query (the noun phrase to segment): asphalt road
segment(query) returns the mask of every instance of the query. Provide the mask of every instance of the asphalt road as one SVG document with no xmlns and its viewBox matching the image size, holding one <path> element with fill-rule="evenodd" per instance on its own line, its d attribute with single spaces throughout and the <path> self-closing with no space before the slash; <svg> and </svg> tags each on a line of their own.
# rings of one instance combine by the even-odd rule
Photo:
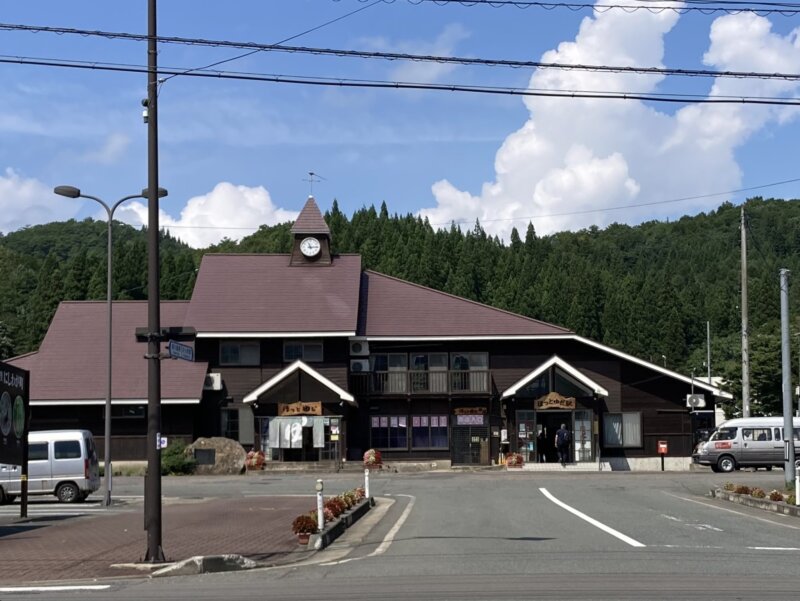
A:
<svg viewBox="0 0 800 601">
<path fill-rule="evenodd" d="M 800 521 L 708 498 L 708 489 L 727 480 L 759 485 L 767 489 L 783 487 L 782 471 L 720 475 L 708 473 L 622 474 L 555 474 L 494 472 L 372 475 L 372 494 L 381 497 L 380 505 L 335 545 L 317 554 L 307 565 L 235 573 L 102 583 L 103 589 L 72 592 L 39 592 L 35 598 L 162 599 L 282 599 L 291 600 L 342 599 L 429 600 L 482 599 L 800 599 Z M 324 479 L 327 491 L 335 492 L 360 484 L 361 474 L 288 474 L 233 478 L 164 478 L 163 491 L 167 499 L 274 494 L 311 494 L 317 476 Z M 141 493 L 139 479 L 116 479 L 114 493 L 133 504 Z M 23 593 L 1 591 L 0 600 Z"/>
</svg>

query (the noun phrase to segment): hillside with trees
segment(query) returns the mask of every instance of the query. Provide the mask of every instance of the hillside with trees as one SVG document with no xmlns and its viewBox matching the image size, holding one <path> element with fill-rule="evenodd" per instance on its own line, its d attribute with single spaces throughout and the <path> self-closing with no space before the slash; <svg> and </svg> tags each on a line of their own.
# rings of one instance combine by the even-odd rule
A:
<svg viewBox="0 0 800 601">
<path fill-rule="evenodd" d="M 577 333 L 680 372 L 706 377 L 706 321 L 711 324 L 713 373 L 729 379 L 731 392 L 739 396 L 741 374 L 740 299 L 740 207 L 726 203 L 711 212 L 670 222 L 651 221 L 634 227 L 620 224 L 538 237 L 532 223 L 523 231 L 513 230 L 507 243 L 488 235 L 478 222 L 471 229 L 436 229 L 419 217 L 391 215 L 385 205 L 361 209 L 348 218 L 335 203 L 325 217 L 331 229 L 334 252 L 362 254 L 364 267 L 569 328 Z M 105 299 L 105 223 L 88 220 L 34 226 L 0 237 L 0 358 L 37 349 L 59 300 Z M 800 202 L 755 198 L 747 201 L 751 366 L 754 408 L 767 413 L 781 407 L 779 269 L 784 267 L 800 274 Z M 291 242 L 290 223 L 260 229 L 238 242 L 226 240 L 205 250 L 194 250 L 162 233 L 162 298 L 168 299 L 190 298 L 199 259 L 205 252 L 289 252 Z M 146 299 L 147 263 L 146 233 L 117 222 L 114 227 L 114 299 Z M 800 345 L 800 321 L 797 317 L 798 286 L 790 284 L 794 353 Z"/>
</svg>

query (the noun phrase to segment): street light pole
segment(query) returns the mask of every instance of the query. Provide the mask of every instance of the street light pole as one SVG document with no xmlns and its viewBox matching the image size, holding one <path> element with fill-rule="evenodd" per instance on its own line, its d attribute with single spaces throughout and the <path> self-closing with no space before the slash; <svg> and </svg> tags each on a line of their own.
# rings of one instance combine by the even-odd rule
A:
<svg viewBox="0 0 800 601">
<path fill-rule="evenodd" d="M 92 200 L 98 203 L 105 209 L 107 217 L 107 359 L 107 383 L 105 405 L 104 428 L 104 505 L 107 507 L 111 505 L 112 475 L 111 448 L 111 414 L 112 392 L 112 370 L 113 354 L 112 350 L 113 332 L 112 269 L 113 258 L 112 251 L 112 228 L 114 211 L 125 201 L 136 198 L 147 198 L 147 188 L 138 194 L 123 197 L 111 206 L 98 197 L 81 193 L 80 189 L 72 186 L 57 186 L 54 190 L 55 194 L 70 198 L 84 198 Z M 159 189 L 159 196 L 167 196 L 167 190 Z"/>
</svg>

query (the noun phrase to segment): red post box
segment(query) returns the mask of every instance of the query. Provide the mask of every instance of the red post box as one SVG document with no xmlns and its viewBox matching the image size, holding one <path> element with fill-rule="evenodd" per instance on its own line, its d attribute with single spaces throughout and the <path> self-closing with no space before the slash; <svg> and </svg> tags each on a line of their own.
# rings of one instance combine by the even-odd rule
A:
<svg viewBox="0 0 800 601">
<path fill-rule="evenodd" d="M 657 446 L 658 444 L 658 454 L 663 455 L 667 454 L 668 452 L 668 442 L 666 441 L 658 441 Z"/>
</svg>

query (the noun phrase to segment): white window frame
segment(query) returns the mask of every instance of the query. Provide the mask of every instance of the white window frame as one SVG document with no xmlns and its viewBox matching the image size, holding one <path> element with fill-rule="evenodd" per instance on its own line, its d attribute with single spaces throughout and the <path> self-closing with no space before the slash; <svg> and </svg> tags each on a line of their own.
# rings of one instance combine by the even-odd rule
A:
<svg viewBox="0 0 800 601">
<path fill-rule="evenodd" d="M 324 361 L 324 346 L 322 340 L 286 340 L 283 344 L 283 360 L 286 362 L 292 362 L 299 359 L 307 363 L 318 363 Z M 300 357 L 287 357 L 287 347 L 291 345 L 301 347 Z M 319 347 L 319 351 L 318 355 L 314 355 L 310 352 L 312 347 Z"/>
<path fill-rule="evenodd" d="M 609 412 L 603 414 L 603 448 L 643 448 L 642 416 L 641 412 Z M 619 418 L 621 443 L 609 442 L 609 433 L 615 432 L 610 422 L 611 418 Z M 637 421 L 639 427 L 632 428 L 630 422 Z M 629 423 L 629 428 L 625 427 L 626 419 Z M 626 438 L 626 431 L 629 432 Z M 638 440 L 635 439 L 638 433 Z"/>
<path fill-rule="evenodd" d="M 260 366 L 260 341 L 233 341 L 221 341 L 219 349 L 219 366 Z M 230 355 L 227 361 L 224 360 L 224 355 L 223 348 L 231 349 L 236 348 L 237 359 L 232 361 Z M 249 354 L 245 354 L 244 361 L 242 349 L 250 349 Z"/>
</svg>

